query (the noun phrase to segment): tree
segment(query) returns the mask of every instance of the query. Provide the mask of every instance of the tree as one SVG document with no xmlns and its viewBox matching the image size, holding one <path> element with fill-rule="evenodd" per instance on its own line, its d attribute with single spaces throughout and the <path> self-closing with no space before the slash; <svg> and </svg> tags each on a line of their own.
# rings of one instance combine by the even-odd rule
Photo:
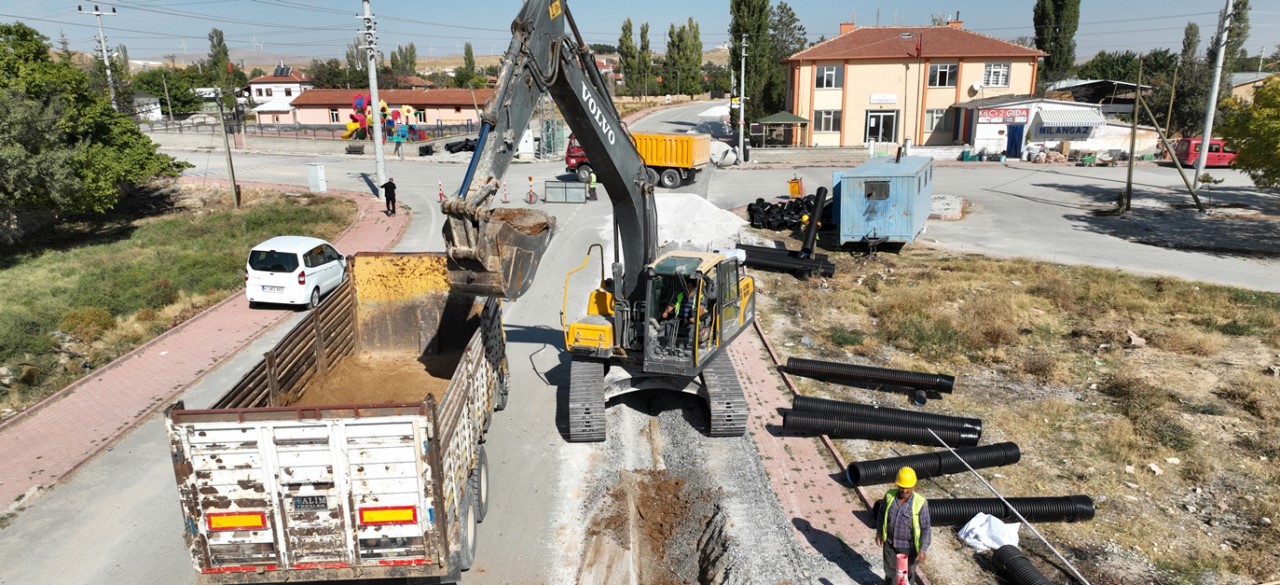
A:
<svg viewBox="0 0 1280 585">
<path fill-rule="evenodd" d="M 1037 0 L 1033 10 L 1033 22 L 1035 29 L 1035 46 L 1049 55 L 1044 59 L 1043 78 L 1046 82 L 1059 81 L 1066 78 L 1075 61 L 1075 45 L 1074 36 L 1078 28 L 1080 8 L 1080 0 Z"/>
<path fill-rule="evenodd" d="M 59 46 L 59 58 L 60 62 L 69 62 L 72 60 L 73 54 L 70 48 L 68 39 L 64 32 L 60 31 Z"/>
<path fill-rule="evenodd" d="M 455 70 L 454 81 L 454 86 L 462 88 L 469 87 L 473 84 L 477 74 L 473 49 L 471 43 L 467 42 L 464 46 L 464 63 L 462 67 Z"/>
<path fill-rule="evenodd" d="M 619 59 L 619 68 L 625 82 L 629 94 L 635 95 L 640 79 L 638 75 L 638 50 L 633 39 L 633 26 L 631 20 L 628 18 L 623 21 L 618 47 Z"/>
<path fill-rule="evenodd" d="M 738 64 L 745 49 L 742 44 L 744 33 L 748 40 L 745 79 L 745 97 L 746 117 L 754 119 L 767 115 L 770 109 L 764 98 L 776 74 L 775 59 L 770 32 L 770 0 L 730 0 L 730 63 Z"/>
<path fill-rule="evenodd" d="M 248 74 L 250 79 L 253 79 L 264 76 L 266 75 L 266 71 L 258 67 L 256 67 Z"/>
<path fill-rule="evenodd" d="M 1247 103 L 1237 98 L 1230 98 L 1223 104 L 1219 133 L 1237 152 L 1235 167 L 1248 173 L 1258 188 L 1271 190 L 1280 186 L 1280 157 L 1275 156 L 1280 150 L 1280 78 L 1273 76 L 1265 80 L 1255 92 L 1252 103 Z"/>
<path fill-rule="evenodd" d="M 702 64 L 702 75 L 705 80 L 705 86 L 707 90 L 716 91 L 714 90 L 728 91 L 731 89 L 730 84 L 731 76 L 728 67 L 709 62 Z"/>
<path fill-rule="evenodd" d="M 175 176 L 188 165 L 156 152 L 157 146 L 141 133 L 131 119 L 112 110 L 106 96 L 91 90 L 88 75 L 69 63 L 52 61 L 48 39 L 22 23 L 0 24 L 0 98 L 7 106 L 0 110 L 0 204 L 12 206 L 40 206 L 59 212 L 100 212 L 112 208 L 119 199 L 122 186 L 140 183 L 159 175 Z"/>
<path fill-rule="evenodd" d="M 618 53 L 618 48 L 612 45 L 601 43 L 592 43 L 587 46 L 597 55 L 606 54 L 613 54 Z"/>
<path fill-rule="evenodd" d="M 1224 54 L 1224 62 L 1217 100 L 1223 100 L 1230 96 L 1232 88 L 1230 83 L 1231 73 L 1236 70 L 1237 62 L 1247 40 L 1250 28 L 1249 19 L 1249 0 L 1236 0 L 1233 4 L 1233 12 L 1226 40 Z M 1216 31 L 1207 48 L 1206 63 L 1210 66 L 1216 62 L 1216 53 L 1218 45 L 1222 42 L 1220 31 Z M 1224 17 L 1220 11 L 1220 18 Z"/>
<path fill-rule="evenodd" d="M 776 56 L 775 70 L 769 80 L 764 96 L 766 111 L 773 112 L 786 110 L 788 106 L 785 102 L 787 73 L 788 69 L 785 59 L 809 47 L 806 31 L 791 7 L 785 2 L 781 2 L 772 9 L 770 20 L 770 33 Z"/>
<path fill-rule="evenodd" d="M 1174 130 L 1184 136 L 1197 136 L 1202 130 L 1206 101 L 1212 73 L 1211 68 L 1197 58 L 1200 35 L 1198 25 L 1190 21 L 1184 29 L 1184 37 L 1179 58 L 1179 69 L 1173 104 L 1171 124 Z"/>
<path fill-rule="evenodd" d="M 649 33 L 649 27 L 648 23 L 642 23 L 640 30 L 640 44 L 637 56 L 637 71 L 643 97 L 649 95 L 650 84 L 653 79 L 653 56 L 650 48 Z"/>
<path fill-rule="evenodd" d="M 197 76 L 186 71 L 163 67 L 158 67 L 139 72 L 133 79 L 133 85 L 136 89 L 159 97 L 162 111 L 165 115 L 173 115 L 194 112 L 199 110 L 203 100 L 195 91 Z"/>
<path fill-rule="evenodd" d="M 416 67 L 417 63 L 416 48 L 412 42 L 405 46 L 397 46 L 390 56 L 390 67 L 393 73 L 398 76 L 409 76 L 416 75 Z"/>
<path fill-rule="evenodd" d="M 690 95 L 702 92 L 701 68 L 702 46 L 698 24 L 690 17 L 686 23 L 678 28 L 673 24 L 669 28 L 666 57 L 664 57 L 662 71 L 664 92 L 675 94 Z"/>
</svg>

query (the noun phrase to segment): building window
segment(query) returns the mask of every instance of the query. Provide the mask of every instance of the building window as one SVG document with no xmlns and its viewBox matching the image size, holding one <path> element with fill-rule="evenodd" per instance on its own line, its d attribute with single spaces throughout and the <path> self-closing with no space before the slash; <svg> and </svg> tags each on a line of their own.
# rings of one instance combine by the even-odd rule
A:
<svg viewBox="0 0 1280 585">
<path fill-rule="evenodd" d="M 461 106 L 455 106 L 455 113 L 461 113 L 462 109 Z"/>
<path fill-rule="evenodd" d="M 265 94 L 267 97 L 271 97 L 273 93 L 273 89 L 272 88 L 268 88 L 265 90 Z"/>
<path fill-rule="evenodd" d="M 329 123 L 339 123 L 340 119 L 339 118 L 339 113 L 337 108 L 331 108 L 328 110 L 329 116 Z"/>
<path fill-rule="evenodd" d="M 930 65 L 929 78 L 929 87 L 933 88 L 950 87 L 955 87 L 958 68 L 958 64 L 937 64 Z"/>
<path fill-rule="evenodd" d="M 926 113 L 926 129 L 929 131 L 946 131 L 950 130 L 950 118 L 947 114 L 948 109 L 929 109 Z"/>
<path fill-rule="evenodd" d="M 261 97 L 263 96 L 263 89 L 261 88 L 256 88 L 256 96 Z"/>
<path fill-rule="evenodd" d="M 417 110 L 414 114 L 416 119 L 419 124 L 424 124 L 426 120 L 425 111 L 423 110 Z"/>
<path fill-rule="evenodd" d="M 838 88 L 842 87 L 843 75 L 843 66 L 831 65 L 829 66 L 822 66 L 817 68 L 816 79 L 816 88 L 820 89 L 829 88 Z"/>
<path fill-rule="evenodd" d="M 284 95 L 287 96 L 292 96 L 292 89 L 290 88 L 285 88 L 284 91 Z"/>
<path fill-rule="evenodd" d="M 820 110 L 815 112 L 814 129 L 815 132 L 839 132 L 841 129 L 842 111 L 838 110 Z"/>
<path fill-rule="evenodd" d="M 985 67 L 983 84 L 986 86 L 997 87 L 1009 87 L 1010 64 L 1006 63 L 988 63 Z"/>
</svg>

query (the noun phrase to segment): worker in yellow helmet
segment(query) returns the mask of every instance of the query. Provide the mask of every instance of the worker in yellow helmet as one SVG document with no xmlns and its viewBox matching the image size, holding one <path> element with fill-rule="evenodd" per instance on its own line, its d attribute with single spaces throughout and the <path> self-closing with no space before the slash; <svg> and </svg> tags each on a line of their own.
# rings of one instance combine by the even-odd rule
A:
<svg viewBox="0 0 1280 585">
<path fill-rule="evenodd" d="M 926 498 L 915 492 L 917 478 L 914 469 L 904 466 L 898 472 L 895 483 L 896 488 L 887 490 L 884 500 L 876 505 L 877 521 L 876 545 L 883 545 L 883 557 L 886 585 L 894 585 L 897 572 L 897 554 L 905 554 L 908 560 L 908 582 L 912 585 L 918 583 L 917 564 L 925 560 L 931 540 L 930 535 L 931 522 Z"/>
</svg>

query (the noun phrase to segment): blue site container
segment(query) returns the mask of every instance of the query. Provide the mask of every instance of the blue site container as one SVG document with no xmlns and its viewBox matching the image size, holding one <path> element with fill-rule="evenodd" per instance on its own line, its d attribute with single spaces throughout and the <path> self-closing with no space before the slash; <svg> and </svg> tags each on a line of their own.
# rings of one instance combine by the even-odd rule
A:
<svg viewBox="0 0 1280 585">
<path fill-rule="evenodd" d="M 840 244 L 861 243 L 876 245 L 883 243 L 911 243 L 922 230 L 931 211 L 932 191 L 933 158 L 905 156 L 900 158 L 871 158 L 853 169 L 833 173 L 833 217 L 838 221 Z"/>
</svg>

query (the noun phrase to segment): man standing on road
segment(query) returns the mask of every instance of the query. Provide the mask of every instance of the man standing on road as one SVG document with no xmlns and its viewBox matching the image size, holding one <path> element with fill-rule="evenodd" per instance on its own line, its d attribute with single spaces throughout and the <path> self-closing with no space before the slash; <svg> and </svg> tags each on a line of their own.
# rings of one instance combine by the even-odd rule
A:
<svg viewBox="0 0 1280 585">
<path fill-rule="evenodd" d="M 593 201 L 597 200 L 597 178 L 594 170 L 592 170 L 589 177 L 588 192 L 588 199 Z"/>
<path fill-rule="evenodd" d="M 387 182 L 380 186 L 384 192 L 386 207 L 386 211 L 387 215 L 395 215 L 396 211 L 396 186 L 394 182 L 394 178 L 390 177 Z"/>
<path fill-rule="evenodd" d="M 883 547 L 883 559 L 886 585 L 895 585 L 897 572 L 897 554 L 905 554 L 908 559 L 908 582 L 912 585 L 918 584 L 917 564 L 925 560 L 930 543 L 931 523 L 927 501 L 923 496 L 913 492 L 918 479 L 913 468 L 904 466 L 898 472 L 895 483 L 898 488 L 888 490 L 884 500 L 877 505 L 878 528 L 875 542 Z"/>
</svg>

